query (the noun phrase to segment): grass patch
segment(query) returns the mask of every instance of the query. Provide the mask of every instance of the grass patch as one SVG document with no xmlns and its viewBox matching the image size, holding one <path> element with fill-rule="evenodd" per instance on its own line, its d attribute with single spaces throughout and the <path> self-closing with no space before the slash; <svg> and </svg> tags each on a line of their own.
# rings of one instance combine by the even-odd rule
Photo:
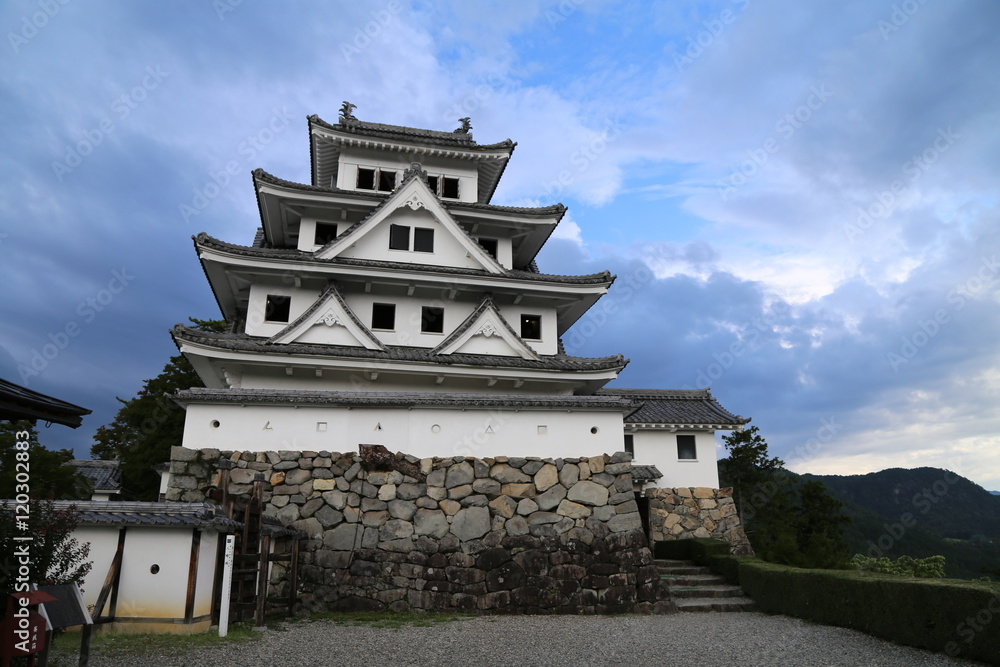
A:
<svg viewBox="0 0 1000 667">
<path fill-rule="evenodd" d="M 396 629 L 408 626 L 417 627 L 430 627 L 435 625 L 469 619 L 473 616 L 459 614 L 445 613 L 380 612 L 364 612 L 350 613 L 329 612 L 310 615 L 309 620 L 313 621 L 322 620 L 330 621 L 342 625 L 367 626 L 375 628 Z"/>
<path fill-rule="evenodd" d="M 190 652 L 219 646 L 251 642 L 259 639 L 262 633 L 255 631 L 251 622 L 230 625 L 226 638 L 219 638 L 217 630 L 196 634 L 145 634 L 95 633 L 91 638 L 91 655 L 120 658 L 150 656 L 182 656 Z M 59 667 L 77 664 L 81 640 L 80 632 L 60 633 L 54 638 L 50 652 L 49 667 Z M 269 629 L 280 629 L 276 623 L 268 623 Z"/>
</svg>

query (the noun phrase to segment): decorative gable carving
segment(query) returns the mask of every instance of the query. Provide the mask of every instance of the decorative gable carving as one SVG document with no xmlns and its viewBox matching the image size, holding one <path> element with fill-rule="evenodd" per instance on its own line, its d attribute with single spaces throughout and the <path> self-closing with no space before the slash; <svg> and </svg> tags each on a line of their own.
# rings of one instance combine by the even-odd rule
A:
<svg viewBox="0 0 1000 667">
<path fill-rule="evenodd" d="M 295 342 L 337 344 L 361 346 L 371 350 L 386 350 L 384 346 L 375 336 L 354 314 L 341 295 L 335 284 L 331 284 L 320 296 L 315 303 L 293 322 L 269 339 L 270 344 L 287 344 Z M 332 332 L 316 337 L 314 328 L 323 324 L 327 330 L 344 329 L 334 340 L 329 338 Z"/>
<path fill-rule="evenodd" d="M 516 334 L 500 313 L 490 296 L 486 295 L 474 312 L 431 353 L 444 355 L 457 353 L 484 354 L 492 354 L 502 356 L 518 356 L 525 359 L 539 360 L 540 356 Z M 480 338 L 492 340 L 487 352 L 474 339 Z"/>
<path fill-rule="evenodd" d="M 334 259 L 358 244 L 360 240 L 389 219 L 397 210 L 408 208 L 412 211 L 425 211 L 444 232 L 453 238 L 477 267 L 494 274 L 503 274 L 506 270 L 464 230 L 430 189 L 420 168 L 412 167 L 406 171 L 402 182 L 393 193 L 366 218 L 353 226 L 328 244 L 315 252 L 315 257 L 322 259 Z"/>
</svg>

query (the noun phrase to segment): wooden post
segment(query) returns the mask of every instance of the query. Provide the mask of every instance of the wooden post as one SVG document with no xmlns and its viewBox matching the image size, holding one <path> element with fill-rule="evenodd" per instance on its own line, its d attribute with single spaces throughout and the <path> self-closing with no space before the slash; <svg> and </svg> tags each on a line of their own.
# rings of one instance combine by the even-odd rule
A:
<svg viewBox="0 0 1000 667">
<path fill-rule="evenodd" d="M 230 472 L 233 466 L 233 462 L 226 458 L 221 458 L 218 463 L 219 477 L 219 487 L 221 494 L 220 503 L 229 519 L 233 519 L 233 507 L 229 496 Z"/>
<path fill-rule="evenodd" d="M 103 586 L 96 602 L 93 614 L 93 618 L 96 622 L 101 615 L 113 587 L 117 598 L 117 590 L 120 579 L 120 573 L 127 527 L 122 527 L 119 532 L 117 550 L 110 567 Z M 114 618 L 114 609 L 108 619 L 110 620 Z"/>
<path fill-rule="evenodd" d="M 269 572 L 270 535 L 261 535 L 260 552 L 258 562 L 258 572 L 257 591 L 255 623 L 258 628 L 264 627 L 264 622 Z"/>
<path fill-rule="evenodd" d="M 192 537 L 187 585 L 187 593 L 185 605 L 185 623 L 192 623 L 196 595 L 198 567 L 200 553 L 201 531 L 198 529 L 194 529 Z"/>
<path fill-rule="evenodd" d="M 291 561 L 289 575 L 289 597 L 287 611 L 287 616 L 292 616 L 297 599 L 298 571 L 299 551 L 300 541 L 297 537 L 293 537 L 291 548 Z"/>
</svg>

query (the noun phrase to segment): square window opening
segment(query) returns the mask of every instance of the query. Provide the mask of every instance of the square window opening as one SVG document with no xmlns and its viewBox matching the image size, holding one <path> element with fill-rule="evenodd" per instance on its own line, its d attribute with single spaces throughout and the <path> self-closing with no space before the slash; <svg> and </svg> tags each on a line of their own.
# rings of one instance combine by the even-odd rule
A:
<svg viewBox="0 0 1000 667">
<path fill-rule="evenodd" d="M 521 315 L 521 337 L 525 339 L 537 340 L 541 340 L 541 316 L 537 315 Z"/>
<path fill-rule="evenodd" d="M 443 333 L 444 328 L 443 313 L 444 309 L 440 307 L 432 307 L 422 306 L 421 325 L 421 331 L 424 333 Z"/>
<path fill-rule="evenodd" d="M 437 176 L 428 176 L 427 179 L 429 188 L 435 193 L 439 193 L 439 180 Z"/>
<path fill-rule="evenodd" d="M 480 238 L 479 237 L 478 242 L 487 253 L 496 260 L 498 257 L 498 239 Z"/>
<path fill-rule="evenodd" d="M 683 460 L 697 460 L 697 453 L 695 439 L 695 435 L 676 435 L 677 443 L 678 459 Z"/>
<path fill-rule="evenodd" d="M 459 199 L 459 179 L 447 177 L 443 177 L 443 183 L 441 193 L 441 197 L 445 198 Z"/>
<path fill-rule="evenodd" d="M 372 308 L 372 312 L 371 325 L 373 329 L 394 330 L 395 312 L 395 304 L 377 303 L 373 303 Z"/>
<path fill-rule="evenodd" d="M 429 228 L 414 228 L 414 243 L 413 250 L 419 252 L 427 252 L 432 253 L 434 250 L 434 230 Z"/>
<path fill-rule="evenodd" d="M 389 248 L 395 250 L 409 250 L 409 245 L 410 227 L 401 225 L 390 225 L 389 240 Z"/>
<path fill-rule="evenodd" d="M 634 434 L 624 434 L 624 452 L 634 455 Z"/>
<path fill-rule="evenodd" d="M 314 244 L 321 246 L 325 245 L 337 238 L 337 224 L 333 223 L 317 222 L 315 227 Z"/>
<path fill-rule="evenodd" d="M 385 192 L 390 192 L 395 189 L 396 181 L 396 171 L 385 171 L 379 170 L 378 175 L 378 191 Z"/>
<path fill-rule="evenodd" d="M 283 295 L 273 295 L 269 294 L 266 298 L 265 311 L 265 321 L 274 322 L 281 322 L 288 323 L 290 314 L 290 297 Z"/>
<path fill-rule="evenodd" d="M 358 167 L 357 184 L 357 189 L 368 190 L 375 190 L 375 170 L 373 169 Z"/>
</svg>

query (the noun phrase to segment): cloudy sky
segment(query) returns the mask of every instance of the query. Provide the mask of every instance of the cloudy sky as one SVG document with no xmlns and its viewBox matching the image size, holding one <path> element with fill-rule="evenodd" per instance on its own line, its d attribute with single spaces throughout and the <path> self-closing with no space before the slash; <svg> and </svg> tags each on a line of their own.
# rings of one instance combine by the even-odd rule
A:
<svg viewBox="0 0 1000 667">
<path fill-rule="evenodd" d="M 288 180 L 309 182 L 307 114 L 334 122 L 342 100 L 351 100 L 363 120 L 449 130 L 470 115 L 478 142 L 520 142 L 493 203 L 527 205 L 564 202 L 571 210 L 539 259 L 542 271 L 574 274 L 611 269 L 619 282 L 565 338 L 570 352 L 583 355 L 624 354 L 632 360 L 617 386 L 685 388 L 708 386 L 728 409 L 753 418 L 776 453 L 798 472 L 854 474 L 894 467 L 936 466 L 954 470 L 991 489 L 1000 489 L 1000 215 L 1000 37 L 1000 5 L 990 0 L 824 0 L 806 3 L 747 0 L 648 3 L 603 1 L 268 3 L 245 0 L 151 3 L 14 0 L 0 6 L 0 106 L 0 281 L 0 376 L 94 410 L 76 432 L 56 425 L 42 433 L 42 443 L 87 455 L 93 432 L 176 352 L 167 331 L 176 322 L 219 316 L 189 239 L 201 230 L 227 241 L 249 244 L 259 220 L 249 172 L 257 166 Z"/>
</svg>

